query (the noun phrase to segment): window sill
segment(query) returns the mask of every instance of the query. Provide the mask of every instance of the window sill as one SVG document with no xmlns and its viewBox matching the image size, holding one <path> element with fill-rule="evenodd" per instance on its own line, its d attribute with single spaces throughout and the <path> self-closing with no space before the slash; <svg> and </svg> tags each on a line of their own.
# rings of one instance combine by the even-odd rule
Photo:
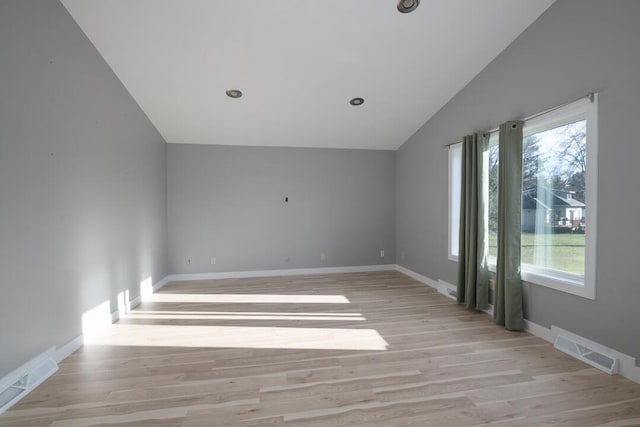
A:
<svg viewBox="0 0 640 427">
<path fill-rule="evenodd" d="M 526 265 L 522 265 L 521 276 L 522 280 L 533 285 L 542 286 L 574 295 L 593 300 L 595 300 L 595 288 L 587 282 L 577 277 L 562 277 L 551 275 L 539 270 L 536 270 Z M 496 265 L 495 260 L 488 260 L 489 271 L 495 273 L 496 271 Z"/>
</svg>

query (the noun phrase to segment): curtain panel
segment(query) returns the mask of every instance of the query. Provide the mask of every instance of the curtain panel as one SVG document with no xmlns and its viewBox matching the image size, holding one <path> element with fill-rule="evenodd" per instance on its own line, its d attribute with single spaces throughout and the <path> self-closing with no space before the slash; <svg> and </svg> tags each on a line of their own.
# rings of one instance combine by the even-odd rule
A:
<svg viewBox="0 0 640 427">
<path fill-rule="evenodd" d="M 473 135 L 465 136 L 462 143 L 462 158 L 460 216 L 457 294 L 457 301 L 466 305 L 467 308 L 481 310 L 488 308 L 489 282 L 487 259 L 487 213 L 488 187 L 485 173 L 488 163 L 486 154 L 488 149 L 489 135 L 484 133 L 477 133 Z"/>
<path fill-rule="evenodd" d="M 501 125 L 499 131 L 498 209 L 496 288 L 494 302 L 494 318 L 498 324 L 504 325 L 506 329 L 516 331 L 524 330 L 522 285 L 520 268 L 521 264 L 521 222 L 522 176 L 523 130 L 524 121 L 512 121 Z"/>
</svg>

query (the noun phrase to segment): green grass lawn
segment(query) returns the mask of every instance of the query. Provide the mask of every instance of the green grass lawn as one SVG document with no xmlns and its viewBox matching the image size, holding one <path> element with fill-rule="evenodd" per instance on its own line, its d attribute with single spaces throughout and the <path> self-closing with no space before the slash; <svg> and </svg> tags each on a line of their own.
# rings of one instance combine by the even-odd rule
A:
<svg viewBox="0 0 640 427">
<path fill-rule="evenodd" d="M 521 241 L 522 249 L 522 262 L 524 263 L 537 265 L 577 274 L 584 274 L 585 238 L 585 234 L 549 234 L 539 235 L 537 241 L 534 233 L 522 233 Z M 497 257 L 496 237 L 495 233 L 490 233 L 489 238 L 489 256 Z"/>
</svg>

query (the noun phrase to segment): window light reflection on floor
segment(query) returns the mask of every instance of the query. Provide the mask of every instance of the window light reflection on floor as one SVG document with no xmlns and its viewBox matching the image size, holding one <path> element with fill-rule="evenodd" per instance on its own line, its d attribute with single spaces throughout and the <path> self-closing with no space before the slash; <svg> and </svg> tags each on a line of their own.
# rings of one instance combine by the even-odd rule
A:
<svg viewBox="0 0 640 427">
<path fill-rule="evenodd" d="M 309 349 L 344 350 L 386 350 L 388 344 L 376 330 L 369 329 L 278 327 L 212 326 L 115 324 L 101 333 L 92 335 L 85 341 L 85 345 L 124 346 L 198 347 L 203 348 Z"/>
<path fill-rule="evenodd" d="M 84 345 L 117 346 L 139 346 L 278 349 L 373 350 L 386 350 L 388 345 L 382 336 L 374 329 L 279 326 L 260 326 L 261 322 L 278 320 L 297 321 L 365 321 L 365 317 L 360 313 L 314 310 L 299 312 L 293 311 L 307 304 L 351 304 L 345 295 L 301 294 L 231 294 L 227 293 L 203 294 L 174 293 L 168 292 L 154 294 L 150 276 L 140 282 L 140 296 L 143 303 L 137 310 L 130 311 L 129 292 L 121 292 L 117 299 L 117 312 L 124 321 L 114 324 L 108 324 L 113 317 L 108 300 L 83 314 Z M 247 304 L 247 312 L 242 309 L 207 311 L 180 310 L 183 304 L 198 304 L 199 309 L 204 304 Z M 193 325 L 197 320 L 256 321 L 254 326 Z M 249 304 L 274 304 L 273 310 L 265 311 L 251 310 Z M 160 309 L 155 303 L 169 304 L 176 304 L 177 311 Z M 139 324 L 135 320 L 145 320 L 152 323 L 156 319 L 165 324 Z M 290 311 L 277 309 L 291 306 Z M 275 304 L 287 304 L 279 308 Z"/>
<path fill-rule="evenodd" d="M 343 295 L 323 295 L 309 294 L 291 295 L 269 294 L 200 294 L 159 293 L 152 295 L 152 302 L 187 303 L 276 303 L 307 304 L 347 304 L 351 302 Z"/>
<path fill-rule="evenodd" d="M 259 315 L 240 312 L 232 312 L 212 314 L 203 313 L 183 314 L 177 314 L 170 312 L 148 313 L 135 311 L 127 315 L 127 319 L 151 319 L 174 320 L 257 320 L 261 321 L 268 320 L 328 320 L 351 321 L 362 321 L 367 320 L 361 316 L 344 316 L 339 313 L 328 315 L 324 314 L 315 316 L 293 313 L 289 314 L 277 313 L 264 313 Z"/>
<path fill-rule="evenodd" d="M 274 312 L 264 312 L 242 311 L 235 312 L 219 311 L 177 311 L 136 309 L 132 314 L 169 314 L 178 316 L 189 315 L 215 315 L 238 314 L 254 316 L 260 316 L 264 315 L 267 316 L 275 314 Z M 328 312 L 290 312 L 278 311 L 277 315 L 308 316 L 314 317 L 319 316 L 331 316 L 354 317 L 363 317 L 362 313 L 352 313 L 342 312 L 338 313 Z"/>
</svg>

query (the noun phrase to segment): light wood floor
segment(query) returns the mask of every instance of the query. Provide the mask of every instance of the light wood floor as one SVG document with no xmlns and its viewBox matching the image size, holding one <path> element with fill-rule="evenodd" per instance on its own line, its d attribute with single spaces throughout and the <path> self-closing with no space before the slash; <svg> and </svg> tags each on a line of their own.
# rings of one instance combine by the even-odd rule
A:
<svg viewBox="0 0 640 427">
<path fill-rule="evenodd" d="M 503 426 L 640 426 L 640 386 L 619 376 L 609 376 L 558 351 L 543 340 L 525 333 L 511 333 L 495 325 L 486 314 L 470 312 L 430 288 L 396 272 L 369 273 L 171 283 L 128 316 L 99 335 L 87 338 L 90 342 L 63 362 L 57 373 L 0 418 L 1 426 L 46 425 L 61 426 L 116 425 L 147 426 L 387 426 L 472 426 L 489 424 Z"/>
</svg>

